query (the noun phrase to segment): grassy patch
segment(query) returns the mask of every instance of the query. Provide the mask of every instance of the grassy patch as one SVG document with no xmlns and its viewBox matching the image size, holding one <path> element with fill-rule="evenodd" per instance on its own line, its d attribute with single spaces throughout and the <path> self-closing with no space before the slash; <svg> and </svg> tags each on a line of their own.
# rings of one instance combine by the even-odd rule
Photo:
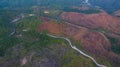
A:
<svg viewBox="0 0 120 67">
<path fill-rule="evenodd" d="M 23 47 L 24 45 L 26 49 L 34 48 L 38 48 L 41 49 L 50 45 L 55 44 L 60 44 L 60 43 L 65 41 L 61 39 L 56 39 L 48 36 L 44 33 L 40 33 L 33 31 L 28 31 L 30 32 L 26 32 L 22 38 Z"/>
<path fill-rule="evenodd" d="M 50 13 L 44 13 L 44 11 L 42 11 L 39 13 L 42 17 L 43 16 L 55 19 L 62 11 L 60 10 L 46 10 Z"/>
<path fill-rule="evenodd" d="M 71 50 L 65 54 L 63 61 L 63 67 L 94 67 L 95 66 L 93 62 L 89 59 L 84 57 L 81 55 L 77 55 L 75 51 Z"/>
<path fill-rule="evenodd" d="M 17 23 L 17 29 L 22 30 L 20 31 L 24 30 L 22 31 L 27 30 L 36 30 L 37 28 L 42 22 L 38 17 L 29 17 L 22 19 L 19 23 L 18 25 Z"/>
</svg>

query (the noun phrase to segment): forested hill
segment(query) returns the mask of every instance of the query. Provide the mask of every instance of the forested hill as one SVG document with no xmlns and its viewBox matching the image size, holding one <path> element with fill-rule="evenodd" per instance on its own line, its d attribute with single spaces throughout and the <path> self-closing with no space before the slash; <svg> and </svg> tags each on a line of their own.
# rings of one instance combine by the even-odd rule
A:
<svg viewBox="0 0 120 67">
<path fill-rule="evenodd" d="M 35 5 L 46 5 L 49 6 L 47 5 L 52 6 L 57 6 L 55 5 L 59 6 L 57 5 L 64 6 L 69 6 L 76 5 L 80 5 L 80 3 L 84 0 L 28 0 L 30 1 L 26 0 L 0 0 L 0 6 L 1 8 L 6 7 L 15 7 L 13 8 L 18 7 L 24 7 L 22 6 L 27 7 Z M 108 11 L 112 11 L 119 10 L 120 8 L 120 0 L 89 0 L 89 1 L 92 5 L 99 6 L 105 10 Z"/>
<path fill-rule="evenodd" d="M 102 7 L 103 9 L 107 11 L 111 11 L 120 10 L 120 0 L 90 0 L 90 4 L 91 2 L 94 6 L 95 5 Z"/>
</svg>

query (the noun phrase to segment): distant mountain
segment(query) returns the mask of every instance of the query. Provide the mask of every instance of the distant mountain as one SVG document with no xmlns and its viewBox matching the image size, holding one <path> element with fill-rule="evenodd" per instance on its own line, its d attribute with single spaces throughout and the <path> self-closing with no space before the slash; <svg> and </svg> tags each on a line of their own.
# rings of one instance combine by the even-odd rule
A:
<svg viewBox="0 0 120 67">
<path fill-rule="evenodd" d="M 114 11 L 120 9 L 120 0 L 90 0 L 90 4 L 91 3 L 94 5 L 100 6 L 101 7 L 107 11 L 112 12 L 110 11 Z"/>
<path fill-rule="evenodd" d="M 30 1 L 24 0 L 1 0 L 0 3 L 0 7 L 26 7 L 36 4 L 36 0 L 28 0 Z"/>
<path fill-rule="evenodd" d="M 0 0 L 0 7 L 27 7 L 35 5 L 39 5 L 50 6 L 54 6 L 59 5 L 63 7 L 64 6 L 70 6 L 75 5 L 73 6 L 78 5 L 79 5 L 84 1 L 82 0 L 28 0 L 30 1 L 26 0 Z M 105 10 L 109 12 L 110 12 L 120 9 L 120 0 L 91 0 L 89 1 L 92 5 L 97 6 L 99 6 Z"/>
</svg>

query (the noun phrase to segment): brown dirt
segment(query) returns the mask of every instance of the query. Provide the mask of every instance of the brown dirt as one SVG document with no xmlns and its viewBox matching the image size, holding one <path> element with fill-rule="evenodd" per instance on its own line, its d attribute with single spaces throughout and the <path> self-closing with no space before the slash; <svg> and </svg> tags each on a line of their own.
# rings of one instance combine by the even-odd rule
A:
<svg viewBox="0 0 120 67">
<path fill-rule="evenodd" d="M 44 22 L 46 23 L 41 24 L 38 29 L 38 31 L 47 30 L 51 33 L 54 34 L 60 34 L 61 32 L 61 26 L 59 24 L 48 22 Z"/>
<path fill-rule="evenodd" d="M 72 12 L 63 12 L 61 15 L 61 19 L 69 22 L 75 24 L 86 27 L 91 29 L 95 29 L 99 28 L 111 31 L 115 33 L 120 34 L 120 18 L 114 17 L 110 15 L 109 16 L 106 12 L 102 12 L 97 14 L 87 14 Z"/>
</svg>

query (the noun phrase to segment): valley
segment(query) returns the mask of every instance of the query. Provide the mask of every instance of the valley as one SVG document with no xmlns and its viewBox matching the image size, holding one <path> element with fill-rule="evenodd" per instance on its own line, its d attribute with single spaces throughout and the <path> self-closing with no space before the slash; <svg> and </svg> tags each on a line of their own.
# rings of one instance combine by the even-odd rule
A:
<svg viewBox="0 0 120 67">
<path fill-rule="evenodd" d="M 80 2 L 81 4 L 81 0 L 80 0 L 65 2 L 61 0 L 52 1 L 48 0 L 49 1 L 35 0 L 36 1 L 30 0 L 27 4 L 25 0 L 17 2 L 17 0 L 14 2 L 11 0 L 7 3 L 6 2 L 8 1 L 5 0 L 1 2 L 4 5 L 0 6 L 0 67 L 119 67 L 120 65 L 120 30 L 119 32 L 120 26 L 120 21 L 119 12 L 118 8 L 112 10 L 107 7 L 99 7 L 92 5 L 95 2 L 91 1 L 90 2 L 91 5 L 85 4 L 79 5 Z"/>
</svg>

